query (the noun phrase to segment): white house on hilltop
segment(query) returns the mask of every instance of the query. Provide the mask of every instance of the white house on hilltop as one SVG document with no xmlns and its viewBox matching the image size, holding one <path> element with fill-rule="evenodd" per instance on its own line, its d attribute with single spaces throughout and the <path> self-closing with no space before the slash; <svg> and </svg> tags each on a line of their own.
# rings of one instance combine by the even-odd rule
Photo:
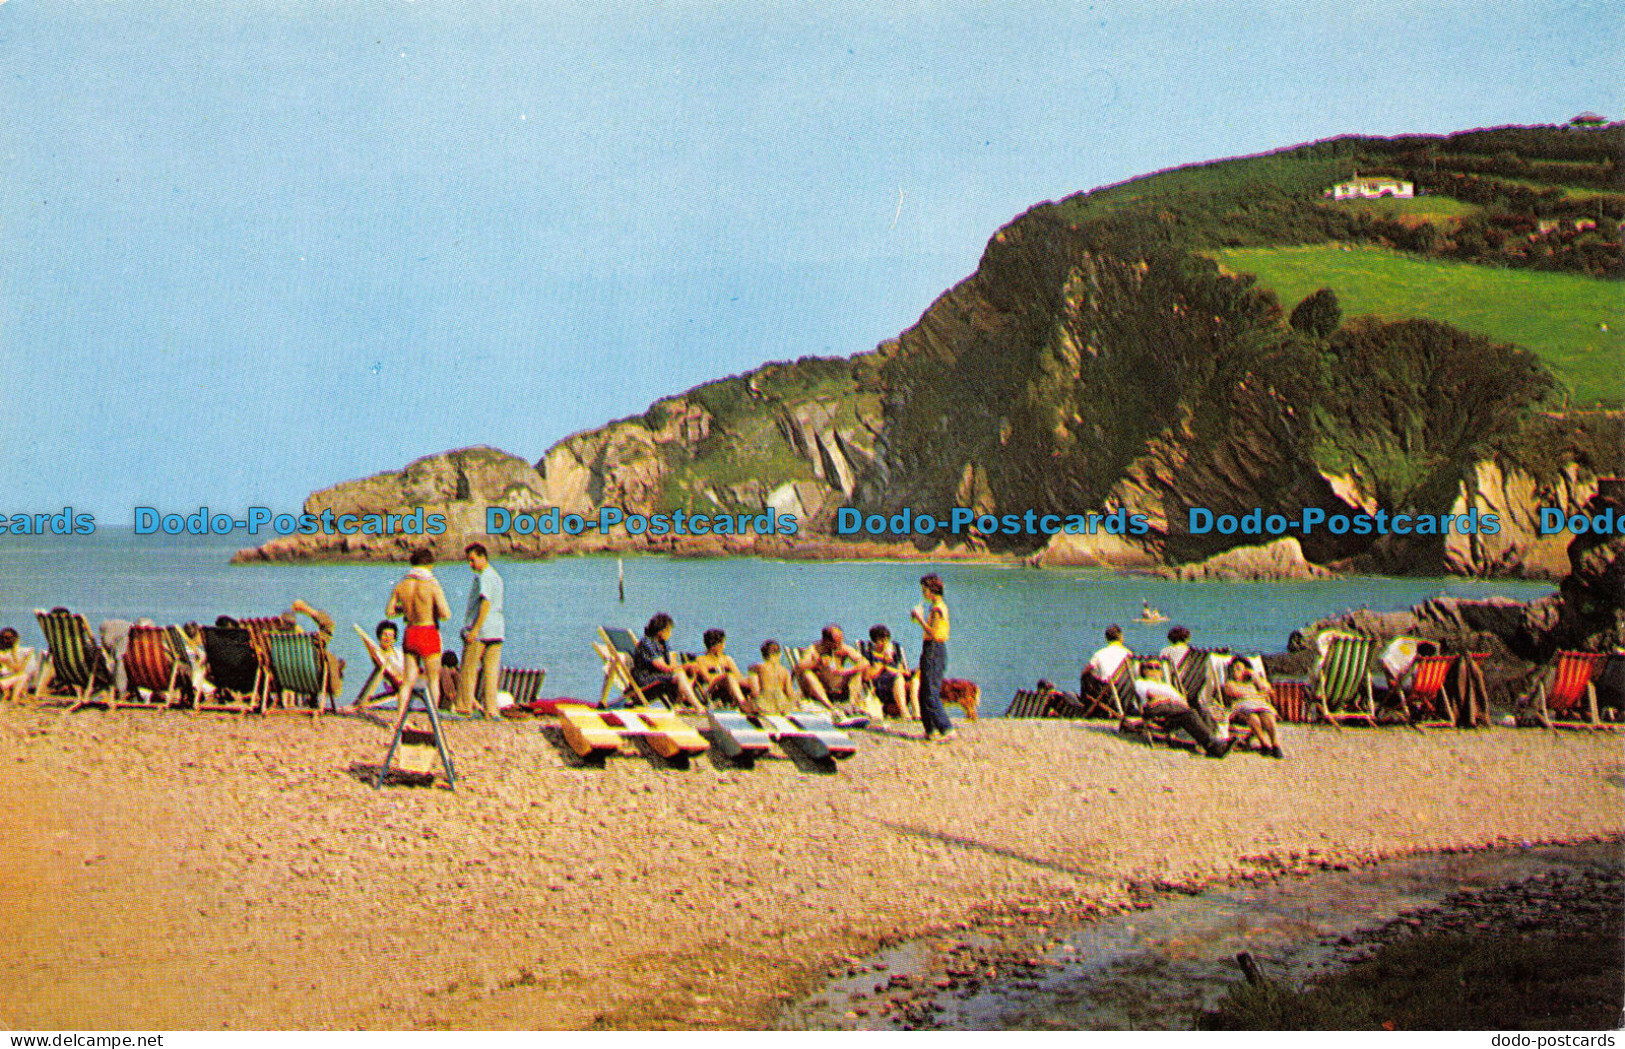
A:
<svg viewBox="0 0 1625 1049">
<path fill-rule="evenodd" d="M 1323 192 L 1323 196 L 1336 200 L 1355 199 L 1374 199 L 1382 197 L 1410 198 L 1415 196 L 1413 183 L 1405 180 L 1389 177 L 1361 177 L 1356 175 L 1348 181 L 1334 185 Z"/>
</svg>

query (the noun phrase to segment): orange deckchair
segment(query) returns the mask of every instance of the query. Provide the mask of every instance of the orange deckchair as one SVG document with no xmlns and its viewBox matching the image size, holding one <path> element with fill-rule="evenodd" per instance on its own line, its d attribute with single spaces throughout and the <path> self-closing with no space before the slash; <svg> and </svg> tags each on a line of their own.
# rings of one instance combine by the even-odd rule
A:
<svg viewBox="0 0 1625 1049">
<path fill-rule="evenodd" d="M 1608 658 L 1605 653 L 1559 652 L 1548 683 L 1548 675 L 1543 674 L 1536 688 L 1532 704 L 1534 721 L 1547 728 L 1602 728 L 1593 680 Z M 1583 708 L 1586 720 L 1577 720 Z"/>
</svg>

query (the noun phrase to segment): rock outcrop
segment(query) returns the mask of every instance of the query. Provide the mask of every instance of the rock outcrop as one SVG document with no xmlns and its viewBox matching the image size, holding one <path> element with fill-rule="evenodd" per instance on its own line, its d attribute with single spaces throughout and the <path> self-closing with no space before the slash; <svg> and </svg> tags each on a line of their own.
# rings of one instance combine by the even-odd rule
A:
<svg viewBox="0 0 1625 1049">
<path fill-rule="evenodd" d="M 1293 537 L 1284 537 L 1267 544 L 1233 548 L 1197 564 L 1189 564 L 1163 570 L 1160 574 L 1182 580 L 1227 580 L 1234 581 L 1299 580 L 1325 577 L 1332 574 L 1328 569 L 1311 563 L 1305 558 L 1299 541 Z"/>
<path fill-rule="evenodd" d="M 1505 469 L 1492 459 L 1477 462 L 1461 484 L 1450 514 L 1464 515 L 1475 509 L 1480 515 L 1495 514 L 1501 527 L 1497 535 L 1452 533 L 1444 542 L 1444 568 L 1453 574 L 1477 576 L 1519 576 L 1535 578 L 1560 578 L 1569 571 L 1568 544 L 1571 537 L 1565 530 L 1543 535 L 1540 526 L 1540 509 L 1551 506 L 1562 510 L 1565 518 L 1578 512 L 1597 491 L 1597 478 L 1581 465 L 1569 462 L 1555 478 L 1544 484 L 1520 469 Z"/>
</svg>

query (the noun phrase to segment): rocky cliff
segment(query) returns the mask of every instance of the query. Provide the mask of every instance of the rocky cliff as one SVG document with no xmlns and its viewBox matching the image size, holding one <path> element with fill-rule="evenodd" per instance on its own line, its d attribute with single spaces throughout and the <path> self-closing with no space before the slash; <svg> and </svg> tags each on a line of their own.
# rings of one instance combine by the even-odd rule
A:
<svg viewBox="0 0 1625 1049">
<path fill-rule="evenodd" d="M 1541 537 L 1537 511 L 1547 505 L 1574 511 L 1596 491 L 1598 478 L 1625 474 L 1625 425 L 1618 411 L 1596 411 L 1583 418 L 1548 412 L 1559 384 L 1531 353 L 1434 322 L 1360 319 L 1301 332 L 1288 324 L 1274 294 L 1192 252 L 1239 222 L 1253 243 L 1268 230 L 1244 215 L 1246 199 L 1193 194 L 1160 211 L 1116 188 L 1021 215 L 991 239 L 975 273 L 940 297 L 912 328 L 867 354 L 774 363 L 658 401 L 642 414 L 561 440 L 533 463 L 486 447 L 447 453 L 311 495 L 306 509 L 395 512 L 420 506 L 445 515 L 450 529 L 436 544 L 451 551 L 484 529 L 488 506 L 592 514 L 609 505 L 631 513 L 788 514 L 798 519 L 797 536 L 499 536 L 496 546 L 515 555 L 617 549 L 689 552 L 841 552 L 831 528 L 841 507 L 890 516 L 905 509 L 943 519 L 954 506 L 994 515 L 1128 511 L 1148 523 L 1141 533 L 925 535 L 886 549 L 938 556 L 957 549 L 1018 555 L 1046 565 L 1190 566 L 1273 537 L 1192 531 L 1192 509 L 1220 515 L 1319 508 L 1328 517 L 1378 512 L 1458 516 L 1495 513 L 1503 525 L 1499 534 L 1380 536 L 1322 530 L 1296 536 L 1300 557 L 1216 563 L 1212 570 L 1312 572 L 1319 566 L 1392 573 L 1559 576 L 1567 570 L 1564 537 Z M 417 537 L 315 536 L 280 539 L 242 557 L 400 556 Z M 1271 192 L 1298 207 L 1313 180 Z"/>
</svg>

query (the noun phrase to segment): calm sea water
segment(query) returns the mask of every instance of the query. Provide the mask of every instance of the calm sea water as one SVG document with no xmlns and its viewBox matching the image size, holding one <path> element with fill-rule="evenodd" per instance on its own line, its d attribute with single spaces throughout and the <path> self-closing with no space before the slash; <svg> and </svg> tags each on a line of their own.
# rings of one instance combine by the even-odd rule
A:
<svg viewBox="0 0 1625 1049">
<path fill-rule="evenodd" d="M 702 630 L 717 625 L 728 632 L 730 653 L 744 666 L 755 660 L 763 638 L 808 645 L 826 622 L 839 622 L 854 639 L 882 621 L 900 638 L 913 661 L 921 640 L 907 613 L 919 600 L 918 577 L 933 569 L 944 577 L 952 618 L 949 676 L 972 678 L 983 687 L 985 709 L 1000 712 L 1013 692 L 1044 676 L 1068 687 L 1109 623 L 1121 623 L 1129 646 L 1140 652 L 1162 647 L 1168 625 L 1134 624 L 1144 600 L 1193 630 L 1195 643 L 1251 651 L 1280 651 L 1292 630 L 1321 617 L 1359 606 L 1398 611 L 1434 595 L 1535 599 L 1551 592 L 1551 585 L 1531 582 L 1365 577 L 1286 583 L 1184 583 L 1089 570 L 1041 570 L 980 564 L 906 562 L 782 562 L 745 558 L 697 560 L 639 556 L 625 559 L 626 601 L 617 600 L 617 560 L 611 556 L 495 563 L 506 583 L 508 636 L 503 659 L 510 665 L 547 667 L 546 694 L 597 697 L 602 667 L 589 646 L 600 623 L 640 630 L 652 613 L 667 610 L 676 620 L 673 648 L 699 651 Z M 238 539 L 135 536 L 127 531 L 103 530 L 89 537 L 0 537 L 0 625 L 14 625 L 31 646 L 43 643 L 32 610 L 60 605 L 85 614 L 94 627 L 103 618 L 148 616 L 160 623 L 212 620 L 221 613 L 241 616 L 274 614 L 300 596 L 338 620 L 337 652 L 350 662 L 346 690 L 359 689 L 368 658 L 350 623 L 371 631 L 405 566 L 376 564 L 230 565 Z M 472 575 L 461 562 L 436 569 L 459 621 Z"/>
</svg>

